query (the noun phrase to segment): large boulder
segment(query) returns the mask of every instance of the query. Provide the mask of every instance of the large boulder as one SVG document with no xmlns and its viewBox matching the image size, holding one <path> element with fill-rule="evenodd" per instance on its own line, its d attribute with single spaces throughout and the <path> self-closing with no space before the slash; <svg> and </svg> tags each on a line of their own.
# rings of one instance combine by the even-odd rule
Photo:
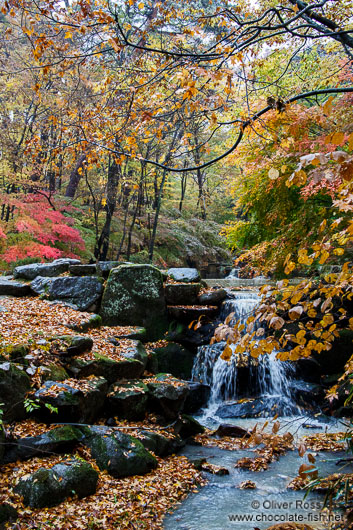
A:
<svg viewBox="0 0 353 530">
<path fill-rule="evenodd" d="M 31 294 L 31 290 L 29 285 L 9 279 L 0 279 L 0 295 L 5 295 L 19 297 L 26 296 Z"/>
<path fill-rule="evenodd" d="M 58 276 L 63 273 L 68 271 L 70 264 L 78 264 L 81 262 L 79 260 L 68 258 L 61 258 L 49 263 L 34 263 L 32 264 L 19 266 L 14 269 L 14 278 L 22 278 L 26 280 L 32 280 L 38 276 L 50 277 L 54 277 Z"/>
<path fill-rule="evenodd" d="M 161 272 L 156 268 L 150 265 L 123 265 L 111 270 L 104 293 L 100 313 L 106 325 L 133 325 L 145 327 L 151 338 L 158 337 L 166 328 L 165 301 L 163 287 L 163 280 Z"/>
<path fill-rule="evenodd" d="M 29 378 L 21 366 L 10 362 L 5 362 L 0 364 L 0 400 L 4 413 L 3 420 L 10 421 L 21 420 L 26 416 L 26 412 L 24 408 L 23 402 L 31 387 Z"/>
<path fill-rule="evenodd" d="M 194 268 L 170 268 L 167 272 L 168 276 L 175 281 L 180 282 L 187 283 L 191 283 L 198 282 L 202 279 L 198 270 Z"/>
<path fill-rule="evenodd" d="M 72 421 L 82 423 L 89 423 L 94 421 L 99 415 L 103 407 L 108 386 L 106 380 L 100 376 L 95 378 L 85 379 L 78 381 L 68 380 L 61 382 L 51 381 L 47 381 L 34 393 L 34 398 L 39 400 L 40 409 L 36 410 L 36 414 L 40 417 L 48 421 Z M 50 413 L 52 408 L 57 409 L 57 412 Z"/>
<path fill-rule="evenodd" d="M 83 311 L 96 309 L 103 292 L 103 286 L 101 281 L 95 276 L 85 276 L 83 277 L 63 277 L 55 278 L 50 284 L 48 294 L 50 300 L 55 300 L 71 304 L 77 307 L 78 310 Z"/>
<path fill-rule="evenodd" d="M 169 374 L 158 374 L 153 382 L 148 382 L 147 386 L 148 386 L 150 394 L 150 401 L 149 406 L 156 412 L 169 419 L 175 419 L 182 409 L 186 398 L 189 392 L 188 384 L 175 378 Z"/>
<path fill-rule="evenodd" d="M 80 498 L 86 497 L 95 493 L 98 479 L 98 474 L 89 463 L 81 459 L 74 458 L 57 464 L 50 469 L 42 468 L 31 474 L 20 478 L 14 489 L 14 491 L 23 497 L 23 503 L 33 508 L 51 507 L 61 503 L 68 497 L 72 497 L 74 492 Z"/>
<path fill-rule="evenodd" d="M 169 373 L 176 377 L 183 379 L 190 379 L 195 355 L 178 343 L 170 342 L 165 346 L 157 347 L 152 350 L 152 359 L 151 364 L 154 368 L 155 373 Z"/>
<path fill-rule="evenodd" d="M 84 436 L 83 443 L 90 448 L 92 456 L 101 470 L 107 470 L 110 475 L 117 478 L 135 475 L 144 475 L 157 467 L 157 460 L 149 453 L 138 439 L 123 433 L 117 430 L 113 430 L 103 426 L 81 427 Z"/>
<path fill-rule="evenodd" d="M 19 460 L 25 460 L 39 456 L 47 456 L 50 454 L 54 454 L 65 453 L 71 451 L 75 445 L 79 442 L 82 437 L 82 433 L 76 428 L 72 426 L 61 426 L 37 436 L 21 438 L 13 442 L 8 442 L 6 452 L 4 458 L 4 462 L 7 463 L 15 462 Z"/>
<path fill-rule="evenodd" d="M 197 304 L 198 300 L 198 295 L 201 289 L 201 283 L 171 283 L 165 285 L 165 295 L 167 304 L 174 305 L 190 305 Z"/>
<path fill-rule="evenodd" d="M 115 384 L 110 387 L 107 397 L 107 407 L 109 415 L 116 416 L 120 419 L 135 420 L 140 420 L 144 419 L 146 412 L 148 397 L 148 387 L 143 382 L 136 380 L 132 380 Z"/>
</svg>

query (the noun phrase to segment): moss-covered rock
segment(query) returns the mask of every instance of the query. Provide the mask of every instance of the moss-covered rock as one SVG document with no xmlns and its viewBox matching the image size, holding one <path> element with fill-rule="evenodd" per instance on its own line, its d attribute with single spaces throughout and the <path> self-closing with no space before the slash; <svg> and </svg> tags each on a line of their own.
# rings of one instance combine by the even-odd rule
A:
<svg viewBox="0 0 353 530">
<path fill-rule="evenodd" d="M 30 352 L 30 346 L 27 344 L 17 344 L 13 345 L 8 345 L 0 349 L 0 353 L 4 355 L 8 358 L 11 362 L 23 365 L 28 365 L 28 361 L 26 357 Z"/>
<path fill-rule="evenodd" d="M 169 373 L 178 378 L 185 379 L 190 379 L 195 355 L 179 344 L 171 341 L 168 345 L 152 349 L 152 360 L 149 365 L 154 373 L 162 372 L 165 373 Z"/>
<path fill-rule="evenodd" d="M 116 416 L 120 419 L 136 420 L 140 420 L 144 419 L 146 413 L 148 397 L 148 387 L 142 382 L 137 380 L 134 380 L 112 385 L 107 396 L 107 408 L 109 415 Z"/>
<path fill-rule="evenodd" d="M 174 432 L 178 435 L 183 439 L 187 439 L 196 435 L 204 432 L 205 428 L 196 420 L 193 417 L 186 414 L 182 414 L 178 419 L 174 427 Z"/>
<path fill-rule="evenodd" d="M 103 426 L 93 426 L 91 427 L 80 428 L 84 435 L 83 443 L 90 448 L 92 456 L 96 461 L 98 466 L 101 470 L 106 470 L 114 477 L 124 477 L 134 475 L 144 475 L 157 467 L 157 460 L 147 451 L 139 440 L 118 431 L 115 431 Z"/>
<path fill-rule="evenodd" d="M 76 495 L 81 498 L 91 495 L 95 493 L 98 479 L 98 474 L 88 462 L 75 458 L 59 463 L 49 469 L 41 468 L 35 472 L 20 479 L 14 489 L 16 493 L 22 496 L 24 504 L 34 508 L 50 507 L 59 504 L 69 497 Z"/>
<path fill-rule="evenodd" d="M 162 457 L 171 455 L 177 453 L 185 444 L 180 437 L 176 436 L 164 436 L 158 433 L 150 431 L 139 431 L 139 440 L 141 441 L 145 448 L 151 451 L 158 456 Z"/>
<path fill-rule="evenodd" d="M 23 403 L 26 395 L 30 389 L 30 379 L 21 366 L 10 362 L 5 362 L 0 364 L 0 403 L 3 403 L 2 407 L 4 412 L 3 420 L 8 421 L 22 420 L 26 416 L 26 412 L 24 408 Z"/>
<path fill-rule="evenodd" d="M 56 364 L 52 363 L 45 366 L 40 367 L 40 374 L 42 383 L 49 381 L 63 381 L 69 378 L 69 376 L 67 372 L 63 366 Z"/>
<path fill-rule="evenodd" d="M 108 386 L 106 380 L 102 377 L 97 377 L 79 381 L 77 383 L 69 380 L 61 382 L 51 381 L 46 381 L 39 390 L 35 391 L 34 398 L 39 400 L 40 408 L 34 412 L 35 414 L 46 421 L 52 422 L 57 421 L 71 421 L 83 423 L 89 423 L 94 421 L 99 415 L 103 407 Z M 49 412 L 48 407 L 55 408 L 57 412 Z"/>
<path fill-rule="evenodd" d="M 131 341 L 131 345 L 121 350 L 121 355 L 126 358 L 123 360 L 115 360 L 103 355 L 95 354 L 95 359 L 91 359 L 87 360 L 83 358 L 78 357 L 72 360 L 67 366 L 67 370 L 77 378 L 83 378 L 92 375 L 104 377 L 110 384 L 122 379 L 137 379 L 141 377 L 147 364 L 147 354 L 145 349 L 139 341 Z"/>
<path fill-rule="evenodd" d="M 102 324 L 102 319 L 100 315 L 96 314 L 92 314 L 92 315 L 87 317 L 84 319 L 78 324 L 67 324 L 68 328 L 78 332 L 86 332 L 92 329 L 100 327 Z"/>
<path fill-rule="evenodd" d="M 21 438 L 8 445 L 4 457 L 4 462 L 7 463 L 15 462 L 19 460 L 25 460 L 39 456 L 47 456 L 50 454 L 55 454 L 68 452 L 72 450 L 82 437 L 82 433 L 75 427 L 67 425 L 53 429 L 38 436 Z"/>
<path fill-rule="evenodd" d="M 158 269 L 149 265 L 123 265 L 111 270 L 104 293 L 100 313 L 106 325 L 133 325 L 145 327 L 150 338 L 158 338 L 166 328 L 165 300 L 164 296 L 162 275 Z"/>
</svg>

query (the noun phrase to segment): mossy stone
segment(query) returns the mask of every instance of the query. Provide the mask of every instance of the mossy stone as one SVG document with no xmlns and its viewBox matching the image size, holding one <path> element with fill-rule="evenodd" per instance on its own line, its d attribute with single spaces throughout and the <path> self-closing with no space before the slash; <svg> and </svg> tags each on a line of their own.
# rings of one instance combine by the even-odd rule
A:
<svg viewBox="0 0 353 530">
<path fill-rule="evenodd" d="M 156 458 L 148 452 L 140 441 L 136 438 L 117 431 L 112 431 L 105 427 L 94 426 L 81 428 L 84 435 L 83 443 L 90 448 L 92 456 L 96 461 L 98 466 L 101 470 L 107 470 L 110 475 L 117 478 L 135 475 L 142 475 L 147 473 L 156 468 L 158 464 Z"/>
<path fill-rule="evenodd" d="M 126 326 L 130 325 L 146 327 L 149 338 L 159 338 L 167 326 L 166 311 L 165 301 L 163 287 L 163 279 L 160 272 L 157 268 L 150 265 L 123 265 L 111 270 L 103 296 L 100 313 L 102 317 L 104 324 L 113 326 L 120 325 Z"/>
<path fill-rule="evenodd" d="M 79 498 L 82 498 L 95 493 L 98 479 L 98 474 L 89 463 L 81 459 L 73 458 L 69 460 L 58 464 L 49 469 L 41 468 L 32 474 L 21 478 L 13 490 L 23 497 L 24 504 L 33 508 L 51 507 L 61 503 L 67 498 L 76 494 Z"/>
</svg>

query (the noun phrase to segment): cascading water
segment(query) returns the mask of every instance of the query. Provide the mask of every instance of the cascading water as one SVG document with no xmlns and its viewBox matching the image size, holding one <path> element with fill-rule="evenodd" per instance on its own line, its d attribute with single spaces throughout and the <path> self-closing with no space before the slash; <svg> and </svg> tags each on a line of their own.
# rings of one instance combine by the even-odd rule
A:
<svg viewBox="0 0 353 530">
<path fill-rule="evenodd" d="M 236 417 L 244 412 L 244 406 L 238 403 L 240 399 L 256 398 L 256 403 L 252 406 L 254 415 L 258 413 L 262 415 L 279 413 L 283 415 L 289 415 L 298 412 L 298 407 L 294 404 L 290 394 L 289 380 L 293 370 L 289 364 L 277 360 L 275 352 L 270 355 L 262 355 L 257 361 L 246 354 L 240 356 L 233 356 L 230 362 L 222 360 L 220 356 L 225 347 L 225 341 L 200 347 L 194 364 L 192 376 L 193 380 L 203 382 L 211 387 L 211 393 L 206 416 Z M 232 292 L 233 298 L 226 300 L 222 307 L 220 318 L 224 320 L 230 313 L 234 313 L 234 319 L 244 324 L 249 316 L 253 313 L 260 297 L 254 292 L 247 291 Z M 231 345 L 234 350 L 236 345 Z"/>
</svg>

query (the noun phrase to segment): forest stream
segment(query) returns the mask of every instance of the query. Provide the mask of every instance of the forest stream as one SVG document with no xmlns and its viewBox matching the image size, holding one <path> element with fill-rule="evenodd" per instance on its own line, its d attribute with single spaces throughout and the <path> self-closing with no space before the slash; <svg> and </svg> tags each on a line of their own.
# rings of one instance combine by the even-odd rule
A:
<svg viewBox="0 0 353 530">
<path fill-rule="evenodd" d="M 165 518 L 164 530 L 222 530 L 226 529 L 247 530 L 254 528 L 261 530 L 282 522 L 306 523 L 315 529 L 327 528 L 327 511 L 323 511 L 325 494 L 311 491 L 306 497 L 304 491 L 295 491 L 287 488 L 289 484 L 298 474 L 298 470 L 303 461 L 297 449 L 288 451 L 270 464 L 268 469 L 257 472 L 233 467 L 239 459 L 247 456 L 254 457 L 254 448 L 231 450 L 221 448 L 190 445 L 181 453 L 194 460 L 205 458 L 208 462 L 229 469 L 229 475 L 219 476 L 207 473 L 208 484 L 196 493 L 192 494 L 170 515 Z M 225 346 L 223 342 L 200 347 L 193 367 L 193 379 L 211 385 L 211 394 L 207 406 L 194 417 L 204 426 L 214 430 L 226 422 L 248 430 L 269 421 L 267 431 L 271 432 L 274 416 L 278 414 L 280 426 L 278 434 L 290 432 L 297 443 L 302 436 L 345 431 L 344 421 L 332 419 L 319 413 L 310 413 L 296 403 L 293 385 L 297 388 L 301 385 L 295 377 L 295 370 L 290 364 L 277 361 L 274 355 L 262 357 L 259 363 L 246 367 L 239 365 L 235 357 L 229 363 L 219 358 Z M 224 302 L 221 316 L 223 320 L 229 313 L 234 313 L 234 319 L 245 321 L 256 305 L 259 296 L 253 291 L 233 292 L 232 297 Z M 340 471 L 351 472 L 351 465 L 336 465 L 340 458 L 344 458 L 344 452 L 315 452 L 316 462 L 319 478 Z M 240 484 L 249 481 L 256 483 L 255 489 L 239 489 Z M 336 512 L 330 515 L 331 521 L 340 522 L 342 513 Z M 251 408 L 255 417 L 243 417 L 252 415 Z M 247 400 L 245 396 L 256 398 Z"/>
</svg>

